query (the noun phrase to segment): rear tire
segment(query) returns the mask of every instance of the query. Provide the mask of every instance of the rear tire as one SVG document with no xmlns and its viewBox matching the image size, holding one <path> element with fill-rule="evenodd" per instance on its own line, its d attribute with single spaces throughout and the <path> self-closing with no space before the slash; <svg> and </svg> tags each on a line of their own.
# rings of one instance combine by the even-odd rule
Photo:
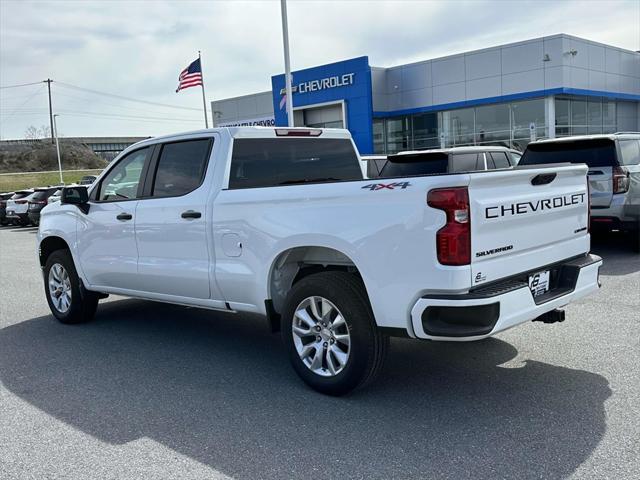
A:
<svg viewBox="0 0 640 480">
<path fill-rule="evenodd" d="M 281 322 L 282 336 L 293 367 L 302 380 L 318 392 L 335 396 L 344 395 L 371 382 L 380 371 L 388 348 L 389 338 L 377 328 L 364 286 L 359 278 L 346 272 L 321 272 L 304 278 L 294 285 L 286 299 Z"/>
<path fill-rule="evenodd" d="M 46 298 L 52 313 L 63 324 L 75 324 L 89 321 L 94 318 L 98 302 L 98 294 L 85 289 L 78 275 L 71 255 L 68 250 L 56 250 L 47 257 L 44 269 L 44 282 Z"/>
</svg>

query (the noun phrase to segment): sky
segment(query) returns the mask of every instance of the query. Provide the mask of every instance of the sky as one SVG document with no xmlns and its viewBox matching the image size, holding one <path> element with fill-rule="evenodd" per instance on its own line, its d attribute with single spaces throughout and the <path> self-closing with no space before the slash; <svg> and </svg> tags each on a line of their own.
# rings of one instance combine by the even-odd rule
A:
<svg viewBox="0 0 640 480">
<path fill-rule="evenodd" d="M 201 51 L 207 101 L 269 90 L 271 76 L 284 71 L 279 0 L 245 1 L 240 0 L 50 1 L 0 0 L 0 87 L 52 79 L 52 102 L 60 136 L 150 136 L 204 127 L 201 89 L 192 88 L 176 93 L 178 75 Z M 556 0 L 518 1 L 288 0 L 288 13 L 292 71 L 367 54 L 371 66 L 386 67 L 559 33 L 565 33 L 636 51 L 640 50 L 640 1 Z M 23 138 L 29 126 L 41 127 L 49 124 L 46 83 L 0 90 L 0 139 Z M 121 96 L 164 106 L 125 100 Z M 97 95 L 88 89 L 115 96 Z"/>
</svg>

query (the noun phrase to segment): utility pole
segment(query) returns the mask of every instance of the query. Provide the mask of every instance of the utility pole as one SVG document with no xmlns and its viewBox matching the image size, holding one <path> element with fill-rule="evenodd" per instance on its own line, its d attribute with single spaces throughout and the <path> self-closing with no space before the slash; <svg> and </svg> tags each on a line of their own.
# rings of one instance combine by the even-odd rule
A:
<svg viewBox="0 0 640 480">
<path fill-rule="evenodd" d="M 290 64 L 289 45 L 288 30 L 287 9 L 286 0 L 281 0 L 281 8 L 282 26 L 284 50 L 285 71 L 286 103 L 286 107 L 288 122 L 288 126 L 290 127 L 294 126 L 293 105 L 292 84 Z"/>
<path fill-rule="evenodd" d="M 47 83 L 48 89 L 49 112 L 50 120 L 51 138 L 52 144 L 56 143 L 54 139 L 54 123 L 52 111 L 51 89 L 51 85 L 52 79 L 48 79 L 43 82 Z"/>
<path fill-rule="evenodd" d="M 59 173 L 60 181 L 61 185 L 64 185 L 64 183 L 61 163 L 61 159 L 58 136 L 57 125 L 56 117 L 60 116 L 57 114 L 53 116 L 53 121 L 54 121 L 53 125 L 55 129 L 53 130 L 55 138 L 55 142 L 59 169 Z"/>
</svg>

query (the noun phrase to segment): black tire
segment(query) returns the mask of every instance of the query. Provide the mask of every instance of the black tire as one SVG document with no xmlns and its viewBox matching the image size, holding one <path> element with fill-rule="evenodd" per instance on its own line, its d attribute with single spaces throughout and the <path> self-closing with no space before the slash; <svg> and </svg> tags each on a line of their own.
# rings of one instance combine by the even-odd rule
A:
<svg viewBox="0 0 640 480">
<path fill-rule="evenodd" d="M 344 272 L 322 272 L 305 277 L 293 286 L 286 300 L 281 321 L 281 329 L 284 342 L 294 369 L 304 382 L 317 391 L 329 395 L 338 396 L 346 394 L 371 382 L 380 371 L 389 346 L 389 338 L 377 328 L 363 283 L 356 275 Z M 337 308 L 346 322 L 350 339 L 349 356 L 341 371 L 332 376 L 322 376 L 314 372 L 301 360 L 295 345 L 292 330 L 296 309 L 306 299 L 315 296 L 323 297 Z"/>
<path fill-rule="evenodd" d="M 51 312 L 61 323 L 68 324 L 76 324 L 90 321 L 94 318 L 99 298 L 97 293 L 86 290 L 78 276 L 71 254 L 68 250 L 57 250 L 50 254 L 46 261 L 44 269 L 44 281 L 45 293 Z M 62 266 L 68 275 L 71 294 L 70 305 L 66 311 L 61 311 L 54 303 L 49 286 L 49 275 L 51 270 L 54 265 L 58 265 Z"/>
</svg>

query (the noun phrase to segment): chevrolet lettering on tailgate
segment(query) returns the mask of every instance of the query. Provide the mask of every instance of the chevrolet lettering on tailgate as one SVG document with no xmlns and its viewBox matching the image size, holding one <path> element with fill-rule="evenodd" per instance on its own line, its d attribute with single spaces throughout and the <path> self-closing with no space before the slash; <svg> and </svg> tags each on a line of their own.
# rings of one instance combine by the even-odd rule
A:
<svg viewBox="0 0 640 480">
<path fill-rule="evenodd" d="M 550 210 L 575 205 L 581 204 L 585 202 L 585 193 L 574 193 L 576 194 L 566 195 L 529 202 L 522 202 L 505 205 L 488 207 L 485 208 L 485 217 L 488 219 L 503 217 L 509 215 L 511 216 L 531 213 L 539 211 Z"/>
</svg>

